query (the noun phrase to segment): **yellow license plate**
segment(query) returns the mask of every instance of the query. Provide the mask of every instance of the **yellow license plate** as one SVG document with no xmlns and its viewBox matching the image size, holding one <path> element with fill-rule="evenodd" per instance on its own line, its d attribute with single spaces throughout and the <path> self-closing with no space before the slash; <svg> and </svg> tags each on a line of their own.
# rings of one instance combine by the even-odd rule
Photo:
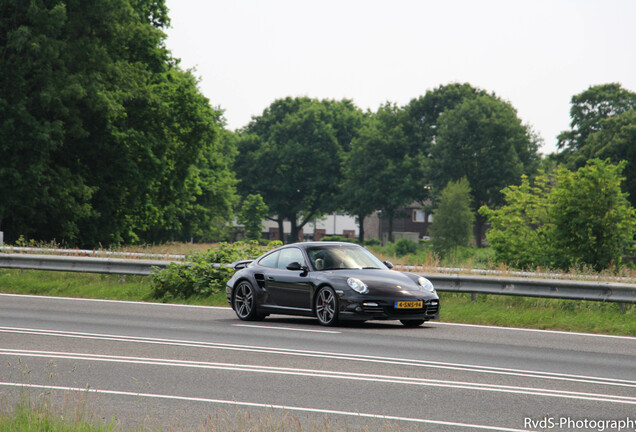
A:
<svg viewBox="0 0 636 432">
<path fill-rule="evenodd" d="M 394 305 L 395 309 L 419 309 L 423 308 L 423 301 L 396 301 Z"/>
</svg>

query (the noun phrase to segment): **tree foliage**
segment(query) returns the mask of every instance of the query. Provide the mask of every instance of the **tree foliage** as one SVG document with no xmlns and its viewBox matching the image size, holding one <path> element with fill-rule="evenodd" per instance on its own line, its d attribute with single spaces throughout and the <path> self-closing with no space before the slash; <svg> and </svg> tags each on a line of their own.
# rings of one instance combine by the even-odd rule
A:
<svg viewBox="0 0 636 432">
<path fill-rule="evenodd" d="M 404 130 L 409 139 L 421 145 L 430 147 L 435 142 L 438 131 L 438 121 L 440 116 L 443 112 L 454 108 L 465 100 L 478 96 L 483 96 L 488 94 L 484 91 L 473 87 L 467 83 L 453 83 L 446 85 L 442 85 L 435 89 L 426 92 L 425 95 L 412 99 L 404 109 L 405 115 Z"/>
<path fill-rule="evenodd" d="M 234 167 L 241 182 L 239 188 L 242 195 L 257 193 L 261 195 L 278 223 L 282 235 L 282 223 L 284 219 L 291 221 L 291 240 L 296 241 L 300 229 L 309 221 L 320 215 L 337 209 L 340 190 L 341 165 L 344 149 L 349 148 L 362 120 L 362 113 L 349 101 L 322 101 L 306 98 L 285 98 L 274 102 L 261 116 L 255 118 L 241 133 L 239 141 L 239 153 Z"/>
<path fill-rule="evenodd" d="M 550 179 L 542 171 L 534 179 L 533 184 L 526 175 L 522 175 L 521 184 L 508 186 L 502 190 L 505 204 L 499 208 L 493 209 L 483 205 L 478 212 L 487 218 L 491 228 L 485 233 L 487 241 L 495 252 L 495 259 L 500 262 L 523 269 L 535 266 L 549 267 L 553 266 L 553 256 L 551 234 L 549 193 L 551 188 Z"/>
<path fill-rule="evenodd" d="M 438 252 L 444 254 L 450 252 L 460 246 L 467 246 L 472 236 L 472 229 L 475 217 L 473 210 L 471 208 L 472 199 L 470 186 L 466 178 L 463 178 L 458 181 L 451 181 L 442 191 L 437 201 L 437 208 L 433 211 L 435 223 L 431 226 L 431 236 L 434 249 Z"/>
<path fill-rule="evenodd" d="M 190 72 L 181 70 L 164 45 L 167 9 L 163 0 L 55 0 L 51 2 L 7 0 L 0 5 L 0 182 L 0 226 L 9 242 L 20 235 L 88 246 L 143 240 L 152 241 L 175 237 L 203 236 L 211 231 L 219 219 L 227 219 L 230 215 L 234 186 L 229 168 L 233 150 L 218 148 L 220 115 L 198 91 L 196 80 Z"/>
<path fill-rule="evenodd" d="M 633 205 L 636 205 L 636 110 L 630 110 L 615 116 L 602 120 L 600 130 L 592 134 L 588 137 L 586 145 L 579 151 L 575 161 L 577 165 L 581 164 L 583 160 L 588 160 L 593 158 L 610 159 L 613 163 L 617 164 L 624 160 L 625 168 L 623 172 L 625 176 L 624 190 L 629 194 L 628 198 Z"/>
<path fill-rule="evenodd" d="M 259 194 L 249 194 L 244 200 L 238 215 L 239 217 L 238 221 L 245 226 L 246 234 L 247 238 L 251 240 L 257 240 L 261 238 L 262 228 L 262 221 L 269 215 L 269 209 Z"/>
<path fill-rule="evenodd" d="M 631 249 L 636 227 L 636 212 L 626 198 L 626 194 L 621 191 L 621 183 L 624 179 L 621 174 L 625 166 L 624 161 L 614 166 L 608 161 L 594 159 L 575 173 L 562 168 L 558 171 L 556 184 L 552 192 L 553 199 L 551 211 L 551 219 L 554 225 L 554 247 L 560 252 L 555 260 L 556 267 L 565 268 L 573 265 L 578 266 L 587 265 L 599 270 L 620 264 L 623 253 Z"/>
<path fill-rule="evenodd" d="M 426 179 L 426 157 L 423 146 L 408 139 L 404 131 L 404 110 L 394 105 L 387 103 L 379 108 L 360 132 L 359 137 L 354 140 L 351 151 L 346 160 L 344 193 L 351 198 L 350 206 L 346 208 L 363 217 L 371 209 L 378 209 L 389 222 L 389 240 L 392 241 L 392 221 L 399 207 L 427 198 Z"/>
<path fill-rule="evenodd" d="M 491 227 L 487 234 L 487 239 L 495 251 L 497 259 L 518 267 L 544 266 L 565 269 L 587 266 L 599 270 L 620 264 L 623 253 L 631 251 L 636 230 L 636 212 L 627 200 L 620 187 L 623 178 L 621 174 L 625 164 L 612 165 L 609 161 L 594 159 L 574 173 L 560 166 L 557 172 L 553 187 L 545 175 L 538 176 L 533 187 L 525 176 L 520 186 L 512 186 L 503 190 L 506 204 L 498 209 L 481 208 L 479 212 L 488 217 Z"/>
<path fill-rule="evenodd" d="M 571 121 L 571 130 L 562 132 L 558 137 L 558 146 L 567 155 L 578 152 L 586 145 L 589 136 L 602 130 L 602 121 L 628 111 L 636 109 L 636 94 L 625 89 L 619 83 L 610 83 L 601 85 L 591 86 L 585 91 L 572 97 L 570 113 Z"/>
<path fill-rule="evenodd" d="M 437 139 L 431 150 L 433 163 L 430 171 L 433 185 L 437 190 L 441 190 L 449 181 L 466 177 L 473 192 L 473 208 L 478 208 L 482 205 L 497 206 L 503 202 L 500 190 L 509 185 L 515 184 L 523 173 L 535 171 L 538 160 L 538 144 L 528 129 L 521 123 L 514 108 L 509 104 L 492 95 L 477 95 L 462 102 L 458 105 L 440 115 L 438 122 Z M 483 221 L 479 216 L 475 233 L 476 243 L 480 246 L 483 228 Z"/>
</svg>

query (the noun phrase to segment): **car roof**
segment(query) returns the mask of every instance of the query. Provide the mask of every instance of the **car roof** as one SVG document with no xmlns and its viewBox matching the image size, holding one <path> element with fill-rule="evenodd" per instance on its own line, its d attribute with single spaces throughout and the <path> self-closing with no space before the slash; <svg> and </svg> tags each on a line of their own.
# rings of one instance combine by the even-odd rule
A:
<svg viewBox="0 0 636 432">
<path fill-rule="evenodd" d="M 284 246 L 293 246 L 305 248 L 320 246 L 336 246 L 357 247 L 361 247 L 358 244 L 349 242 L 325 241 L 313 241 L 311 242 L 302 242 L 290 244 Z"/>
</svg>

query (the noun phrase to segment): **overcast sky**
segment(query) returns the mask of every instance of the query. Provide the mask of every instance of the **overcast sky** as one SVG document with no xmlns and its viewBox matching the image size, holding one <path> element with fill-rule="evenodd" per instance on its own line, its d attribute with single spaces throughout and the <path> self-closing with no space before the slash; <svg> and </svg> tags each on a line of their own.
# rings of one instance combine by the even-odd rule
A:
<svg viewBox="0 0 636 432">
<path fill-rule="evenodd" d="M 569 128 L 570 98 L 592 85 L 617 82 L 630 91 L 636 91 L 636 1 L 632 0 L 478 0 L 393 0 L 389 1 L 361 0 L 282 1 L 278 0 L 167 0 L 172 22 L 168 34 L 167 45 L 185 68 L 195 68 L 203 94 L 210 99 L 212 105 L 224 109 L 228 127 L 233 130 L 245 126 L 254 115 L 258 115 L 276 99 L 291 96 L 337 99 L 348 98 L 361 108 L 375 111 L 381 103 L 389 101 L 402 105 L 443 83 L 464 82 L 491 92 L 512 103 L 524 123 L 530 125 L 544 139 L 543 154 L 554 151 L 558 133 Z"/>
</svg>

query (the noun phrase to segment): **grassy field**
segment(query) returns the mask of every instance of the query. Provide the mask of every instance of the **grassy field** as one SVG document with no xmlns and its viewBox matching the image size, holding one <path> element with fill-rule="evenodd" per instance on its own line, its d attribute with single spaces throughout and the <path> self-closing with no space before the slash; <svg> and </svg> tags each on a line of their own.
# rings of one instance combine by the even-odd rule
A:
<svg viewBox="0 0 636 432">
<path fill-rule="evenodd" d="M 440 293 L 442 307 L 440 320 L 448 322 L 545 329 L 618 335 L 636 336 L 636 307 L 629 305 L 624 306 L 624 311 L 617 303 L 607 303 L 489 295 L 479 295 L 473 303 L 470 294 Z M 121 276 L 72 273 L 13 270 L 0 270 L 0 292 L 8 293 L 136 301 L 156 301 L 151 294 L 151 279 L 147 277 L 136 277 L 128 276 L 122 280 Z M 220 292 L 212 296 L 177 301 L 186 304 L 227 306 L 224 292 Z"/>
</svg>

